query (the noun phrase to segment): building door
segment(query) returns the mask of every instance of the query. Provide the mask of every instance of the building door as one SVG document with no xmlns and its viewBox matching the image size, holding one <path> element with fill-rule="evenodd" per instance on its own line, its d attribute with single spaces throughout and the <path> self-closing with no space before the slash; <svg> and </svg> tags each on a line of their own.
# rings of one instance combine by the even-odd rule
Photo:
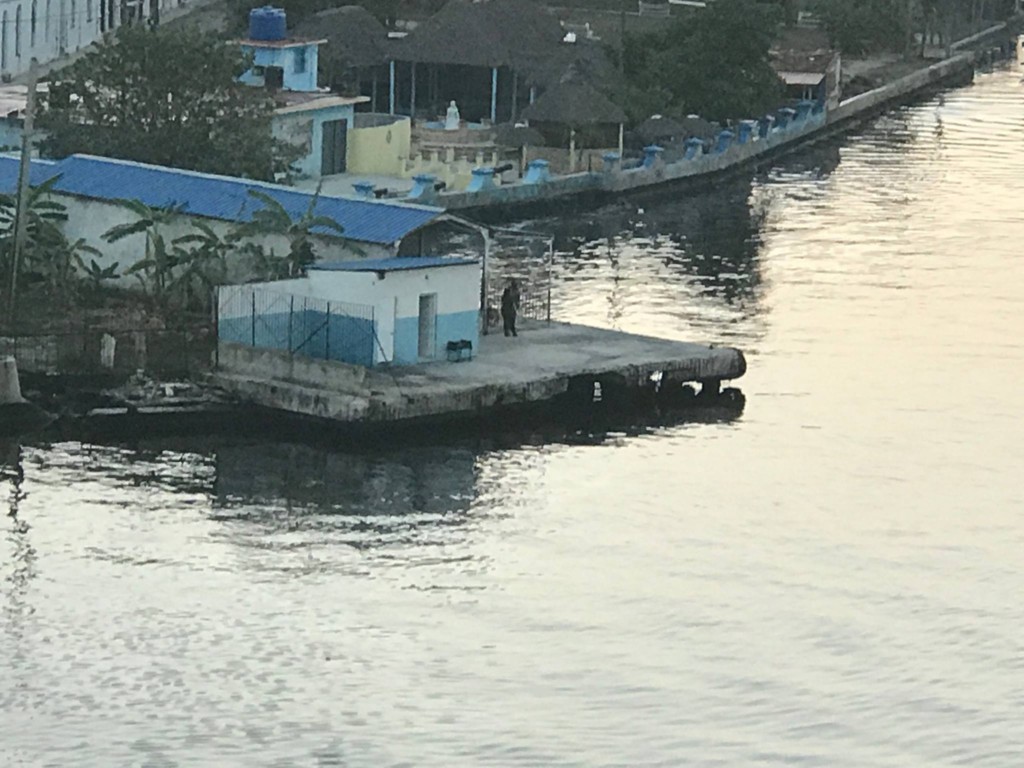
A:
<svg viewBox="0 0 1024 768">
<path fill-rule="evenodd" d="M 335 120 L 322 123 L 323 138 L 321 175 L 329 175 L 346 172 L 347 133 L 348 124 L 347 120 Z"/>
<path fill-rule="evenodd" d="M 423 358 L 431 358 L 435 357 L 437 301 L 437 293 L 419 295 L 419 322 L 418 357 Z"/>
</svg>

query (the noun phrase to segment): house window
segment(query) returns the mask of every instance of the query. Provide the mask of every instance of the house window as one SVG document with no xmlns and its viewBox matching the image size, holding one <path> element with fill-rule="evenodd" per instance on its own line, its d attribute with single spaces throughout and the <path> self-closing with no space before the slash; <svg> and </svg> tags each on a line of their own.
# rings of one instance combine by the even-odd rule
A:
<svg viewBox="0 0 1024 768">
<path fill-rule="evenodd" d="M 306 71 L 307 63 L 307 51 L 303 46 L 298 48 L 294 49 L 294 71 L 297 73 L 303 73 Z"/>
<path fill-rule="evenodd" d="M 36 45 L 37 17 L 37 0 L 32 0 L 30 16 L 30 46 L 33 47 Z"/>
<path fill-rule="evenodd" d="M 21 5 L 18 5 L 16 9 L 15 20 L 15 28 L 14 32 L 15 40 L 15 54 L 18 58 L 22 55 L 21 46 L 21 24 L 22 12 Z"/>
</svg>

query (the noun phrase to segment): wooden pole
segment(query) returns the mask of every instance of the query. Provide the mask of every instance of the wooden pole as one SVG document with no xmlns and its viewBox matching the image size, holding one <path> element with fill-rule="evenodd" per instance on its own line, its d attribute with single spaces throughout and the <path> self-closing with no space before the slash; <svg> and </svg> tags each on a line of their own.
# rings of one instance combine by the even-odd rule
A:
<svg viewBox="0 0 1024 768">
<path fill-rule="evenodd" d="M 411 84 L 410 107 L 410 116 L 413 122 L 415 122 L 416 104 L 416 62 L 412 62 L 410 71 L 411 73 Z"/>
<path fill-rule="evenodd" d="M 16 315 L 16 299 L 18 271 L 27 233 L 27 209 L 30 177 L 31 143 L 34 125 L 35 102 L 38 62 L 34 56 L 30 62 L 24 123 L 22 133 L 22 152 L 20 160 L 15 219 L 13 252 L 11 259 L 8 316 L 9 323 L 13 326 Z"/>
</svg>

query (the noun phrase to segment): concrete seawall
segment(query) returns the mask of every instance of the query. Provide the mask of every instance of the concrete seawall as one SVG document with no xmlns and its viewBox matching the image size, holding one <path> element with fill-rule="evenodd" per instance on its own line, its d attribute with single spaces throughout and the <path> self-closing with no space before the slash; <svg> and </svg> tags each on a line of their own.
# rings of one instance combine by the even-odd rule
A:
<svg viewBox="0 0 1024 768">
<path fill-rule="evenodd" d="M 441 362 L 386 369 L 367 369 L 335 362 L 305 360 L 278 351 L 221 343 L 214 384 L 256 405 L 339 423 L 354 424 L 387 423 L 477 415 L 490 410 L 545 402 L 578 394 L 583 405 L 597 391 L 608 397 L 652 387 L 652 376 L 660 378 L 661 389 L 682 388 L 683 383 L 694 382 L 716 391 L 721 382 L 742 377 L 747 365 L 740 350 L 658 339 L 570 324 L 556 323 L 527 330 L 518 337 L 486 336 L 472 361 L 455 363 Z"/>
<path fill-rule="evenodd" d="M 741 143 L 734 136 L 723 150 L 666 163 L 657 158 L 640 168 L 574 174 L 532 184 L 521 183 L 487 188 L 473 192 L 454 192 L 435 195 L 429 202 L 454 210 L 468 212 L 485 219 L 499 219 L 543 209 L 550 202 L 569 201 L 597 204 L 623 194 L 666 186 L 705 183 L 720 175 L 745 169 L 843 130 L 856 119 L 865 119 L 918 93 L 954 80 L 971 77 L 981 51 L 965 51 L 877 88 L 844 101 L 831 110 L 794 117 L 785 127 L 774 127 L 765 136 Z M 1009 34 L 1006 23 L 992 27 L 958 44 L 973 43 Z"/>
</svg>

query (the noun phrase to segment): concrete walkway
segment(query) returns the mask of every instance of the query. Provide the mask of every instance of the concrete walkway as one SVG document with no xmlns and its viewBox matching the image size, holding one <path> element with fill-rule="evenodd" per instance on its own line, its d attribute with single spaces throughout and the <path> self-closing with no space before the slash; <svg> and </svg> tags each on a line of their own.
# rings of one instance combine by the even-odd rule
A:
<svg viewBox="0 0 1024 768">
<path fill-rule="evenodd" d="M 441 418 L 484 411 L 496 407 L 547 401 L 566 393 L 577 379 L 585 392 L 598 379 L 632 388 L 645 385 L 656 372 L 675 382 L 704 382 L 741 378 L 747 366 L 740 350 L 666 340 L 577 325 L 554 323 L 524 328 L 517 339 L 493 335 L 482 338 L 474 359 L 462 362 L 439 361 L 426 364 L 368 369 L 346 364 L 300 358 L 281 352 L 223 343 L 219 351 L 220 366 L 213 382 L 243 399 L 268 407 L 337 422 L 389 422 L 428 417 Z"/>
</svg>

